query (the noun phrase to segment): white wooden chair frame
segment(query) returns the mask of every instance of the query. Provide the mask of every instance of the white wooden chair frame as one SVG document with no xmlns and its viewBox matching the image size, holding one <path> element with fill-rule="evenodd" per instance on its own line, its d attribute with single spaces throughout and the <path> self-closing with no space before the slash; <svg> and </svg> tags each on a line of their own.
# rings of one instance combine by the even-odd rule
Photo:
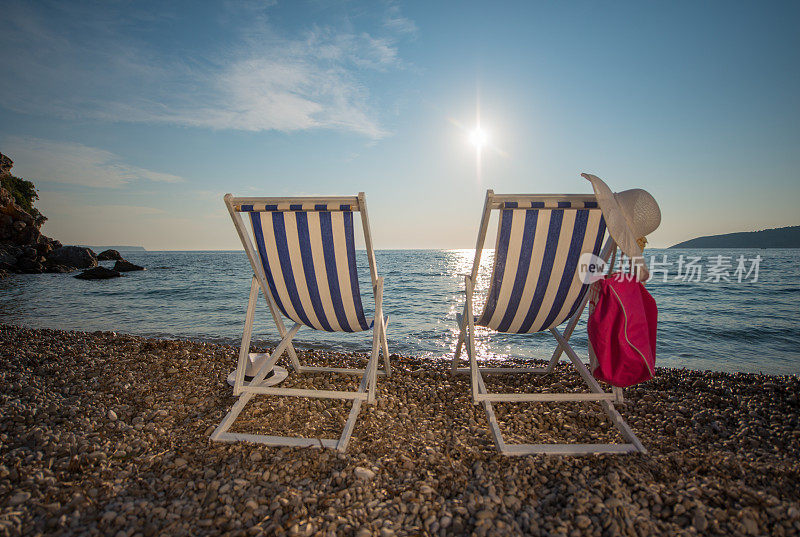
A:
<svg viewBox="0 0 800 537">
<path fill-rule="evenodd" d="M 322 447 L 346 451 L 362 402 L 375 403 L 377 376 L 390 376 L 391 370 L 386 333 L 388 319 L 383 317 L 382 303 L 384 278 L 378 277 L 368 218 L 365 195 L 362 191 L 358 196 L 342 197 L 298 197 L 252 198 L 234 197 L 230 194 L 225 195 L 225 202 L 253 270 L 253 274 L 234 387 L 234 395 L 240 398 L 211 435 L 211 440 L 224 442 L 249 441 L 273 446 Z M 288 331 L 279 310 L 272 299 L 262 265 L 240 212 L 237 208 L 244 204 L 283 204 L 288 203 L 350 204 L 353 211 L 360 211 L 375 302 L 375 310 L 371 356 L 365 369 L 312 366 L 302 365 L 291 341 L 303 325 L 297 322 Z M 353 404 L 341 436 L 337 439 L 262 435 L 227 432 L 249 401 L 256 394 L 299 397 L 352 400 Z M 289 356 L 289 365 L 298 373 L 321 372 L 361 375 L 361 380 L 357 391 L 338 391 L 271 387 L 259 386 L 284 352 Z M 259 289 L 264 297 L 282 339 L 248 384 L 244 380 Z M 384 370 L 378 370 L 379 354 L 383 354 Z"/>
<path fill-rule="evenodd" d="M 563 334 L 555 327 L 549 329 L 558 344 L 546 367 L 519 367 L 511 368 L 478 366 L 475 345 L 475 323 L 473 309 L 474 288 L 480 264 L 481 255 L 492 210 L 503 208 L 506 202 L 528 203 L 554 201 L 583 201 L 594 199 L 594 195 L 564 195 L 556 194 L 534 195 L 497 195 L 488 189 L 477 240 L 474 261 L 471 273 L 465 275 L 466 299 L 463 314 L 457 316 L 459 336 L 451 370 L 451 374 L 470 374 L 473 404 L 483 404 L 494 442 L 499 451 L 506 455 L 550 454 L 571 455 L 602 453 L 646 452 L 644 447 L 614 406 L 614 402 L 623 403 L 622 390 L 614 387 L 611 392 L 606 393 L 571 346 L 569 340 L 589 299 L 589 292 L 585 295 L 574 314 L 569 319 Z M 492 407 L 492 402 L 599 402 L 612 422 L 627 442 L 622 444 L 582 444 L 576 443 L 562 444 L 548 443 L 526 444 L 506 444 Z M 553 371 L 564 351 L 589 388 L 590 393 L 491 393 L 487 390 L 482 374 L 525 373 L 547 374 Z M 609 236 L 599 256 L 607 262 L 616 245 Z M 469 363 L 469 368 L 458 368 L 462 348 L 466 352 Z"/>
</svg>

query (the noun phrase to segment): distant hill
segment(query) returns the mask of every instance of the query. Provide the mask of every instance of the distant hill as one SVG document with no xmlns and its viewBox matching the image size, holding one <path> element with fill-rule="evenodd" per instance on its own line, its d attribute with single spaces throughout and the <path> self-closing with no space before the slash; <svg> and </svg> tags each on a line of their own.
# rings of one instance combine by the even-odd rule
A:
<svg viewBox="0 0 800 537">
<path fill-rule="evenodd" d="M 673 245 L 671 248 L 800 248 L 800 226 L 788 226 L 790 227 L 777 228 L 751 232 L 742 232 L 699 237 Z"/>
<path fill-rule="evenodd" d="M 138 246 L 128 246 L 122 245 L 102 246 L 80 245 L 78 246 L 89 248 L 98 253 L 109 249 L 113 249 L 121 252 L 124 251 L 146 251 L 144 247 Z"/>
</svg>

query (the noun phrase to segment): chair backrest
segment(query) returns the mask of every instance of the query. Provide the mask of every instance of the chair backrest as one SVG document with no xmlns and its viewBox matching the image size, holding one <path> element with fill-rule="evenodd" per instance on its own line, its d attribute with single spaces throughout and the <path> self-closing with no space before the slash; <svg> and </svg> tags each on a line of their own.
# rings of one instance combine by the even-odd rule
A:
<svg viewBox="0 0 800 537">
<path fill-rule="evenodd" d="M 368 330 L 371 326 L 364 313 L 357 274 L 353 213 L 361 212 L 367 250 L 374 286 L 377 276 L 366 214 L 365 199 L 362 192 L 358 197 L 296 198 L 235 198 L 226 196 L 226 201 L 257 277 L 263 276 L 268 288 L 270 298 L 283 315 L 294 321 L 318 330 L 353 332 Z M 247 214 L 251 224 L 252 235 L 248 234 L 240 216 L 241 212 Z"/>
<path fill-rule="evenodd" d="M 491 209 L 500 210 L 494 263 L 489 290 L 483 311 L 475 324 L 508 333 L 528 333 L 542 331 L 561 324 L 575 312 L 588 289 L 579 276 L 579 258 L 587 251 L 599 255 L 606 229 L 602 213 L 593 195 L 532 195 L 498 196 L 489 190 L 479 242 L 480 249 Z M 480 252 L 476 250 L 476 265 L 472 268 L 475 278 L 480 260 Z"/>
</svg>

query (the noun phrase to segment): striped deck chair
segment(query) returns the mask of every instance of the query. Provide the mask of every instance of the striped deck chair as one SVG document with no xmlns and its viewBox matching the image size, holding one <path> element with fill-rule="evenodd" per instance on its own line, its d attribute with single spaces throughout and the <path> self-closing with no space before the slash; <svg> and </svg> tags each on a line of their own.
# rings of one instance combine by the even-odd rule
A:
<svg viewBox="0 0 800 537">
<path fill-rule="evenodd" d="M 250 293 L 233 392 L 239 399 L 210 437 L 217 441 L 249 441 L 278 446 L 320 446 L 345 451 L 362 403 L 374 403 L 377 375 L 389 376 L 391 372 L 386 334 L 388 319 L 382 315 L 383 278 L 377 274 L 364 193 L 352 197 L 290 198 L 237 198 L 227 193 L 225 201 L 253 270 Z M 353 400 L 353 404 L 340 439 L 331 439 L 270 436 L 226 432 L 254 394 Z M 356 369 L 301 365 L 292 343 L 293 338 L 303 326 L 329 332 L 358 332 L 372 330 L 372 353 L 365 369 Z M 361 375 L 361 381 L 357 391 L 333 391 L 259 386 L 283 354 L 288 355 L 290 365 L 297 373 L 326 372 Z M 244 378 L 259 290 L 263 294 L 282 340 L 249 383 L 245 383 Z M 375 318 L 372 322 L 365 317 L 357 274 L 353 215 L 360 211 L 375 301 Z M 250 219 L 251 235 L 244 223 L 242 212 Z M 295 323 L 287 331 L 283 316 Z M 379 355 L 383 354 L 384 368 L 379 370 Z"/>
<path fill-rule="evenodd" d="M 460 331 L 451 373 L 470 373 L 473 404 L 483 403 L 496 447 L 505 455 L 520 455 L 540 453 L 563 454 L 645 452 L 642 445 L 614 407 L 614 402 L 622 402 L 622 391 L 615 388 L 610 393 L 604 391 L 569 344 L 569 340 L 587 303 L 587 288 L 578 275 L 579 257 L 588 251 L 607 261 L 616 247 L 610 236 L 601 250 L 606 229 L 604 220 L 594 195 L 497 195 L 488 189 L 471 274 L 465 275 L 466 301 L 463 314 L 456 316 Z M 574 401 L 599 402 L 627 442 L 623 444 L 506 444 L 492 408 L 492 402 L 521 402 L 526 401 Z M 547 367 L 483 368 L 478 366 L 475 347 L 475 325 L 506 333 L 523 334 L 550 330 L 558 344 Z M 589 388 L 589 393 L 490 393 L 485 385 L 482 374 L 511 373 L 551 373 L 563 352 L 565 352 Z M 500 212 L 494 264 L 485 306 L 477 321 L 473 315 L 473 293 L 488 225 L 493 209 Z M 462 348 L 467 353 L 469 368 L 458 368 Z M 568 320 L 563 333 L 556 327 Z"/>
</svg>

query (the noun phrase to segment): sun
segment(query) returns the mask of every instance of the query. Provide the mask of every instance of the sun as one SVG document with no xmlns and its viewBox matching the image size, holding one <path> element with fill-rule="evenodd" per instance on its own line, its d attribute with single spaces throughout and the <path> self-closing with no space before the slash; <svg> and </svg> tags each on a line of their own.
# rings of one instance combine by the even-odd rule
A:
<svg viewBox="0 0 800 537">
<path fill-rule="evenodd" d="M 479 150 L 488 143 L 488 133 L 479 126 L 478 126 L 469 133 L 470 142 Z"/>
</svg>

